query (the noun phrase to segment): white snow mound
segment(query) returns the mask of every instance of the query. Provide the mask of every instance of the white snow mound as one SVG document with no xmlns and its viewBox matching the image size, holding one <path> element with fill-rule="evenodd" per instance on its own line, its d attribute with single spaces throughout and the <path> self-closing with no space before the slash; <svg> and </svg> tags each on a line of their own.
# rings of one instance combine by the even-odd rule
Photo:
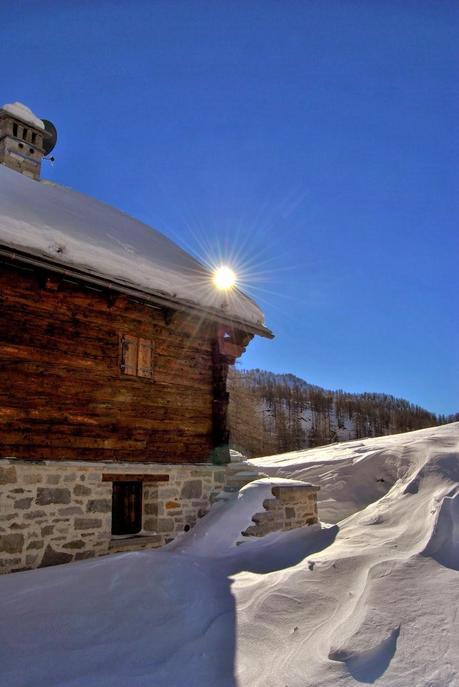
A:
<svg viewBox="0 0 459 687">
<path fill-rule="evenodd" d="M 238 536 L 271 488 L 270 479 L 247 486 L 232 504 L 219 505 L 200 521 L 192 533 L 161 550 L 118 555 L 62 566 L 0 577 L 0 683 L 9 686 L 128 687 L 352 687 L 364 684 L 392 687 L 453 687 L 459 684 L 459 575 L 458 571 L 459 485 L 459 423 L 401 435 L 365 440 L 253 461 L 265 471 L 305 479 L 322 487 L 319 514 L 326 512 L 330 525 L 317 525 L 261 538 L 246 538 L 238 546 Z"/>
<path fill-rule="evenodd" d="M 236 498 L 215 504 L 208 515 L 197 523 L 190 533 L 174 541 L 168 546 L 169 550 L 177 552 L 190 552 L 194 555 L 206 556 L 230 555 L 232 547 L 250 540 L 241 535 L 252 523 L 252 516 L 264 511 L 263 505 L 264 499 L 273 499 L 272 487 L 277 485 L 294 484 L 303 485 L 304 481 L 281 478 L 260 478 L 249 483 L 240 490 Z"/>
<path fill-rule="evenodd" d="M 40 129 L 45 129 L 45 127 L 42 120 L 35 115 L 30 108 L 23 104 L 24 103 L 16 102 L 15 103 L 5 104 L 0 109 L 4 110 L 8 112 L 22 121 L 30 124 Z"/>
</svg>

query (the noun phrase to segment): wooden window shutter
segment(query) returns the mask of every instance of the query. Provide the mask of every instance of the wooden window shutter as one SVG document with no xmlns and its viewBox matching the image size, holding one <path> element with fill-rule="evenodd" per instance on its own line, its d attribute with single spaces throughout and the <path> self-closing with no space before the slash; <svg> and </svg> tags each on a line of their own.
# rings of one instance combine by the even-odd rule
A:
<svg viewBox="0 0 459 687">
<path fill-rule="evenodd" d="M 121 335 L 121 347 L 120 364 L 122 374 L 137 376 L 138 345 L 138 338 L 128 335 Z"/>
<path fill-rule="evenodd" d="M 138 351 L 138 364 L 137 373 L 139 377 L 153 378 L 153 342 L 147 339 L 139 338 Z"/>
</svg>

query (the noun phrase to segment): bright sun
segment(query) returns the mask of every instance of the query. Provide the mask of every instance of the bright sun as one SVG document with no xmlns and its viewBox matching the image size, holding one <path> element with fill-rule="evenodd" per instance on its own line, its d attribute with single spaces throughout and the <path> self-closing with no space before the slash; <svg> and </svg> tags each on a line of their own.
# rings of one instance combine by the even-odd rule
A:
<svg viewBox="0 0 459 687">
<path fill-rule="evenodd" d="M 228 290 L 232 288 L 235 284 L 236 280 L 236 276 L 233 270 L 226 266 L 222 266 L 214 271 L 213 276 L 213 282 L 216 287 L 221 290 Z"/>
</svg>

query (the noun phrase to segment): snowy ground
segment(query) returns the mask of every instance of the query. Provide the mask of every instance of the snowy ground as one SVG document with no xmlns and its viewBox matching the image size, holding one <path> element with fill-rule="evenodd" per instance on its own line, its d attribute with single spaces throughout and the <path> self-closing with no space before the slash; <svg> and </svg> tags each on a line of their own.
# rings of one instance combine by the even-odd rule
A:
<svg viewBox="0 0 459 687">
<path fill-rule="evenodd" d="M 268 490 L 267 481 L 245 488 L 238 501 L 219 504 L 188 536 L 159 551 L 124 554 L 52 568 L 0 577 L 0 685 L 11 687 L 95 686 L 126 687 L 311 687 L 371 684 L 399 687 L 447 687 L 459 685 L 459 425 L 455 424 L 401 435 L 359 441 L 252 461 L 271 474 L 308 480 L 321 486 L 320 514 L 325 524 L 242 543 L 239 535 Z"/>
</svg>

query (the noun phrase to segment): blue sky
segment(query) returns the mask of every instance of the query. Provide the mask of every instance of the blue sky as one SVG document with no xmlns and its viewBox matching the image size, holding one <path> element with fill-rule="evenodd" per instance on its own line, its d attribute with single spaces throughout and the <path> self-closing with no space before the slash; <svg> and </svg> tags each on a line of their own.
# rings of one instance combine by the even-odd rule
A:
<svg viewBox="0 0 459 687">
<path fill-rule="evenodd" d="M 116 1 L 17 1 L 2 5 L 0 99 L 4 102 L 21 101 L 56 124 L 60 136 L 54 167 L 44 164 L 44 176 L 113 204 L 152 225 L 204 259 L 218 260 L 220 255 L 242 273 L 249 292 L 260 302 L 277 339 L 253 341 L 240 364 L 296 374 L 321 386 L 357 391 L 380 391 L 404 397 L 439 413 L 459 411 L 458 204 L 459 5 L 452 1 L 256 0 L 205 2 L 200 0 Z"/>
</svg>

